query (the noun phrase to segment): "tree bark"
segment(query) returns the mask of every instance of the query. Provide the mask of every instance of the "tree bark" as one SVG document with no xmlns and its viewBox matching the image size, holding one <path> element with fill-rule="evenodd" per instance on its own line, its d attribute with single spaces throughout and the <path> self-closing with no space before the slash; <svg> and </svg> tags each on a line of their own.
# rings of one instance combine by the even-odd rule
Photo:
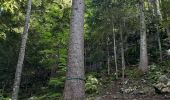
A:
<svg viewBox="0 0 170 100">
<path fill-rule="evenodd" d="M 157 33 L 157 38 L 159 51 L 160 61 L 162 62 L 163 59 L 162 54 L 162 47 L 160 34 L 159 27 L 160 26 L 156 25 Z"/>
<path fill-rule="evenodd" d="M 158 45 L 160 57 L 160 61 L 162 61 L 163 57 L 162 56 L 162 50 L 161 39 L 160 35 L 159 24 L 160 24 L 162 20 L 162 16 L 160 7 L 160 3 L 159 0 L 154 0 L 154 5 L 155 7 L 154 8 L 156 12 L 156 17 L 155 17 L 157 22 L 155 23 L 157 23 L 156 27 L 157 31 L 157 35 Z"/>
<path fill-rule="evenodd" d="M 66 100 L 85 100 L 85 86 L 84 77 L 85 79 L 84 72 L 84 33 L 84 0 L 73 0 L 72 3 L 72 14 L 71 19 L 70 34 L 69 47 L 68 62 L 67 75 L 66 79 L 64 92 L 63 95 L 63 99 Z"/>
<path fill-rule="evenodd" d="M 116 71 L 116 79 L 118 79 L 118 72 L 117 59 L 117 51 L 116 47 L 117 49 L 116 44 L 116 35 L 114 31 L 114 24 L 113 26 L 113 37 L 114 49 L 114 59 Z"/>
<path fill-rule="evenodd" d="M 24 58 L 25 54 L 26 44 L 28 36 L 28 34 L 29 26 L 30 22 L 31 8 L 32 0 L 28 0 L 28 5 L 26 6 L 28 6 L 25 20 L 24 32 L 23 30 L 21 45 L 19 55 L 18 61 L 16 69 L 15 78 L 13 87 L 12 100 L 17 100 L 19 91 L 20 83 L 21 79 L 21 75 L 23 67 Z"/>
<path fill-rule="evenodd" d="M 140 0 L 139 2 L 140 16 L 140 28 L 141 26 L 140 31 L 140 58 L 139 69 L 144 72 L 148 71 L 148 62 L 147 49 L 147 45 L 146 30 L 145 16 L 144 11 L 144 0 Z"/>
<path fill-rule="evenodd" d="M 122 28 L 123 30 L 122 26 L 121 24 L 120 28 L 120 32 L 121 44 L 121 56 L 122 70 L 122 78 L 124 82 L 124 75 L 125 67 L 125 63 L 124 50 L 124 46 L 123 33 Z"/>
<path fill-rule="evenodd" d="M 151 6 L 152 6 L 151 9 L 153 12 L 152 16 L 153 14 L 153 19 L 156 19 L 156 32 L 157 30 L 156 35 L 158 44 L 159 54 L 160 58 L 159 58 L 161 62 L 163 58 L 162 55 L 162 49 L 161 40 L 159 28 L 159 25 L 162 20 L 162 16 L 160 8 L 160 3 L 162 3 L 158 0 L 150 0 Z"/>
<path fill-rule="evenodd" d="M 156 13 L 160 21 L 162 21 L 162 16 L 160 7 L 160 3 L 159 0 L 154 0 L 155 7 L 156 11 Z"/>
<path fill-rule="evenodd" d="M 121 63 L 122 63 L 122 83 L 123 83 L 123 85 L 122 88 L 124 89 L 125 88 L 125 85 L 124 82 L 125 82 L 125 68 L 127 67 L 125 66 L 125 54 L 124 54 L 124 38 L 123 38 L 123 32 L 125 32 L 125 31 L 123 31 L 123 28 L 125 28 L 125 19 L 123 19 L 123 27 L 122 27 L 122 25 L 120 25 L 120 38 L 121 38 Z M 124 95 L 124 91 L 123 91 L 123 98 L 126 96 Z M 125 30 L 125 29 L 124 29 Z"/>
<path fill-rule="evenodd" d="M 153 0 L 149 0 L 150 6 L 150 10 L 152 11 L 152 15 L 155 16 L 155 12 L 154 5 L 154 1 Z"/>
<path fill-rule="evenodd" d="M 109 76 L 110 74 L 110 58 L 109 45 L 109 36 L 107 39 L 107 65 L 108 69 L 107 67 L 108 73 Z"/>
</svg>

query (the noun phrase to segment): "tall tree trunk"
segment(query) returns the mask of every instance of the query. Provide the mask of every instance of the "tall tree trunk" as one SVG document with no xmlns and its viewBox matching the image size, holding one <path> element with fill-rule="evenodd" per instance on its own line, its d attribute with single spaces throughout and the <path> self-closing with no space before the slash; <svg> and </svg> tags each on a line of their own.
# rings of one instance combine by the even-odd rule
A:
<svg viewBox="0 0 170 100">
<path fill-rule="evenodd" d="M 160 21 L 162 21 L 162 16 L 160 7 L 160 3 L 159 0 L 154 0 L 155 8 L 156 13 Z"/>
<path fill-rule="evenodd" d="M 144 0 L 140 0 L 139 2 L 140 16 L 140 58 L 139 69 L 143 71 L 144 72 L 148 71 L 148 61 L 147 50 L 147 46 L 146 31 L 146 25 L 145 21 L 144 8 Z"/>
<path fill-rule="evenodd" d="M 123 28 L 121 24 L 120 26 L 120 31 L 121 45 L 121 56 L 122 70 L 122 84 L 123 84 L 122 88 L 124 89 L 125 87 L 124 83 L 125 81 L 125 63 L 124 50 L 124 46 L 123 33 Z M 125 94 L 124 96 L 124 90 L 123 92 L 123 100 L 124 98 Z M 125 26 L 125 19 L 123 23 L 124 23 Z"/>
<path fill-rule="evenodd" d="M 108 69 L 107 67 L 108 73 L 109 76 L 110 74 L 110 58 L 109 45 L 109 37 L 108 35 L 107 42 L 107 65 Z"/>
<path fill-rule="evenodd" d="M 85 86 L 84 77 L 85 79 L 84 72 L 84 33 L 84 0 L 73 0 L 72 3 L 72 10 L 71 25 L 70 32 L 71 30 L 69 44 L 68 65 L 67 72 L 67 76 L 65 84 L 65 87 L 63 95 L 63 99 L 66 100 L 85 100 Z"/>
<path fill-rule="evenodd" d="M 122 78 L 124 82 L 124 76 L 125 66 L 125 62 L 124 49 L 124 45 L 123 32 L 122 28 L 123 29 L 122 25 L 121 24 L 120 27 L 120 31 L 121 45 L 121 56 L 122 70 Z M 125 23 L 125 22 L 124 21 L 124 23 Z"/>
<path fill-rule="evenodd" d="M 28 0 L 28 5 L 26 6 L 28 6 L 25 20 L 24 32 L 23 30 L 21 45 L 19 55 L 17 66 L 16 70 L 14 83 L 13 87 L 12 100 L 17 100 L 19 91 L 20 83 L 21 79 L 21 75 L 23 66 L 24 58 L 25 54 L 26 44 L 28 36 L 29 25 L 30 21 L 31 9 L 32 0 Z"/>
<path fill-rule="evenodd" d="M 118 79 L 118 72 L 117 59 L 117 51 L 116 47 L 117 49 L 116 44 L 116 35 L 114 29 L 114 24 L 113 26 L 113 37 L 114 49 L 114 59 L 116 71 L 116 79 Z"/>
<path fill-rule="evenodd" d="M 152 15 L 155 16 L 155 12 L 154 5 L 154 1 L 152 0 L 147 1 L 149 2 L 150 6 L 150 10 L 152 11 Z"/>
<path fill-rule="evenodd" d="M 84 51 L 84 65 L 85 67 L 84 68 L 85 73 L 87 69 L 86 61 L 87 53 L 86 47 L 83 48 L 85 48 Z M 88 46 L 87 47 L 88 49 Z"/>
<path fill-rule="evenodd" d="M 160 24 L 162 20 L 162 16 L 160 7 L 160 3 L 159 0 L 154 0 L 154 5 L 155 7 L 154 8 L 156 12 L 156 17 L 154 17 L 158 20 L 156 20 L 157 22 L 155 23 L 157 23 L 156 27 L 157 31 L 157 35 L 158 45 L 160 57 L 160 61 L 162 61 L 162 50 L 161 39 L 160 35 L 159 24 Z"/>
<path fill-rule="evenodd" d="M 169 25 L 167 25 L 165 31 L 166 29 L 166 32 L 169 40 L 170 38 L 170 29 Z M 163 14 L 165 15 L 164 18 L 165 16 L 165 21 L 168 21 L 168 14 Z"/>
<path fill-rule="evenodd" d="M 156 25 L 157 33 L 157 39 L 158 43 L 159 53 L 160 58 L 159 58 L 162 63 L 163 58 L 162 55 L 162 50 L 161 39 L 160 34 L 159 27 L 160 26 Z"/>
</svg>

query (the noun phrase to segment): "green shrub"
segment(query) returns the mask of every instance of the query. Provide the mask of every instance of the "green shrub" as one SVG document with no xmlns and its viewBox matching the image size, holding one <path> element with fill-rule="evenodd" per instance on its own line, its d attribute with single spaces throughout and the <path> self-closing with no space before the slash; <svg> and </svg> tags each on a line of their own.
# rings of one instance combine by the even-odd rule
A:
<svg viewBox="0 0 170 100">
<path fill-rule="evenodd" d="M 2 95 L 4 94 L 0 88 L 0 100 L 11 100 L 11 98 L 7 96 Z"/>
<path fill-rule="evenodd" d="M 10 100 L 12 99 L 8 97 L 6 98 L 2 96 L 0 96 L 0 100 Z"/>
<path fill-rule="evenodd" d="M 125 74 L 130 78 L 140 78 L 143 74 L 143 72 L 137 68 L 132 68 L 134 69 L 125 70 Z"/>
<path fill-rule="evenodd" d="M 151 83 L 155 83 L 160 76 L 163 75 L 170 76 L 170 62 L 168 61 L 164 62 L 163 61 L 160 65 L 156 65 L 154 64 L 150 65 L 150 68 L 148 74 L 146 75 L 146 79 L 148 79 Z"/>
<path fill-rule="evenodd" d="M 51 78 L 49 82 L 49 86 L 56 87 L 64 87 L 64 85 L 65 77 L 60 77 L 56 78 Z"/>
<path fill-rule="evenodd" d="M 96 92 L 97 94 L 97 90 L 99 83 L 98 79 L 92 75 L 89 75 L 87 78 L 85 86 L 85 89 L 87 93 L 92 93 Z"/>
</svg>

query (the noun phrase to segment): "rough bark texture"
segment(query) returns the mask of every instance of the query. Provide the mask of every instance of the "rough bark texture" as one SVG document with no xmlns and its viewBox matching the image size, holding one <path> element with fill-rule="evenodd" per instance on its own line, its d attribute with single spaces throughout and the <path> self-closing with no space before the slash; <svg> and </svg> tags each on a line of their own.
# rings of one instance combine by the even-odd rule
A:
<svg viewBox="0 0 170 100">
<path fill-rule="evenodd" d="M 140 16 L 140 58 L 139 69 L 143 71 L 144 72 L 146 72 L 148 69 L 148 61 L 147 50 L 147 46 L 146 31 L 145 17 L 144 12 L 144 0 L 140 0 L 139 2 Z"/>
<path fill-rule="evenodd" d="M 81 79 L 84 79 L 85 78 L 84 73 L 84 35 L 83 37 L 84 29 L 84 0 L 73 0 L 72 3 L 72 9 L 71 24 L 71 28 L 69 44 L 68 66 L 67 71 L 67 78 L 65 83 L 65 87 L 63 95 L 63 99 L 66 100 L 85 100 L 85 82 Z"/>
<path fill-rule="evenodd" d="M 21 75 L 23 66 L 24 58 L 25 54 L 26 44 L 28 36 L 28 32 L 29 26 L 30 21 L 31 9 L 32 0 L 28 0 L 28 5 L 26 6 L 28 6 L 25 20 L 24 32 L 23 30 L 21 45 L 19 55 L 17 66 L 16 70 L 14 83 L 13 87 L 12 100 L 17 100 L 19 91 L 20 83 L 21 79 Z"/>
</svg>

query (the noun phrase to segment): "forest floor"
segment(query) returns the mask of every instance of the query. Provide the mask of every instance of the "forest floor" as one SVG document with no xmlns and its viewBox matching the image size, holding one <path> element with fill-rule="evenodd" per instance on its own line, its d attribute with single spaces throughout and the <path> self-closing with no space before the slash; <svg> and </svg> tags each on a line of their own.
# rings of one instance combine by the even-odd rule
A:
<svg viewBox="0 0 170 100">
<path fill-rule="evenodd" d="M 95 95 L 91 95 L 89 99 L 88 97 L 88 100 L 170 100 L 170 94 L 168 93 L 159 93 L 159 91 L 155 90 L 155 89 L 152 83 L 151 84 L 151 80 L 147 80 L 147 76 L 143 76 L 139 78 L 126 77 L 123 82 L 122 81 L 121 79 L 117 80 L 114 79 L 108 82 L 108 78 L 104 77 L 101 79 L 103 83 L 102 84 L 98 90 L 98 91 Z M 122 83 L 123 83 L 125 84 L 123 85 Z"/>
<path fill-rule="evenodd" d="M 121 89 L 122 87 L 122 86 L 118 80 L 117 82 L 113 82 L 109 85 L 103 87 L 102 91 L 100 91 L 98 95 L 93 99 L 96 100 L 170 100 L 170 95 L 164 94 L 160 94 L 154 93 L 156 92 L 152 89 L 150 88 L 152 87 L 144 87 L 146 90 L 137 89 L 133 90 L 133 89 L 131 90 L 127 93 L 123 93 Z"/>
</svg>

